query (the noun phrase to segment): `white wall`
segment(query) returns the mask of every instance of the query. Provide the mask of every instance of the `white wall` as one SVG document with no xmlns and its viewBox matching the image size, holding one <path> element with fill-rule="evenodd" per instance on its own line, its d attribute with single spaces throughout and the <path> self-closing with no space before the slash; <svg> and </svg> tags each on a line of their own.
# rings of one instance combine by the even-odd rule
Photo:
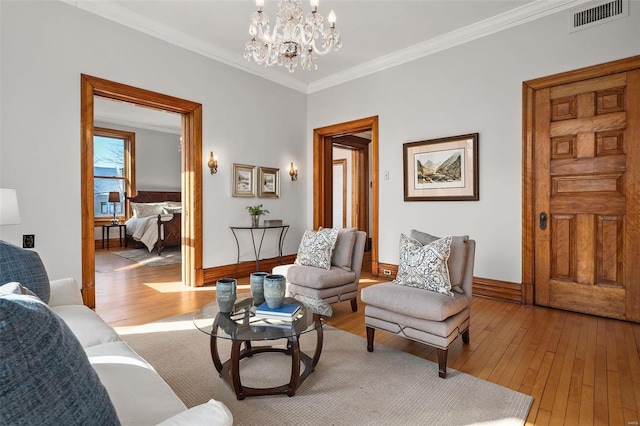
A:
<svg viewBox="0 0 640 426">
<path fill-rule="evenodd" d="M 390 171 L 390 180 L 380 180 L 379 262 L 397 264 L 399 235 L 415 228 L 437 235 L 468 234 L 477 241 L 475 276 L 521 283 L 522 127 L 522 81 L 640 54 L 640 10 L 632 6 L 630 17 L 569 34 L 567 30 L 567 11 L 516 27 L 433 55 L 310 95 L 308 99 L 308 147 L 312 146 L 312 129 L 375 115 L 379 115 L 379 174 Z M 479 132 L 480 201 L 474 202 L 403 202 L 403 143 L 471 133 Z M 308 182 L 308 191 L 312 192 L 312 182 Z M 311 155 L 306 164 L 311 168 Z"/>
<path fill-rule="evenodd" d="M 351 180 L 352 172 L 352 150 L 333 147 L 333 159 L 336 160 L 342 159 L 346 160 L 345 172 L 346 194 L 346 202 L 344 207 L 346 215 L 346 226 L 347 228 L 352 226 L 352 178 Z M 338 195 L 342 199 L 343 188 L 334 188 L 334 201 Z M 342 227 L 342 217 L 337 221 L 334 213 L 334 227 Z"/>
<path fill-rule="evenodd" d="M 237 249 L 228 225 L 251 222 L 244 206 L 262 203 L 271 211 L 270 218 L 281 218 L 292 226 L 285 242 L 285 253 L 295 253 L 306 223 L 306 181 L 307 174 L 301 172 L 299 182 L 291 182 L 286 174 L 289 163 L 304 164 L 307 154 L 305 143 L 306 97 L 302 94 L 224 65 L 60 2 L 4 2 L 0 3 L 0 111 L 0 186 L 17 188 L 22 216 L 22 225 L 2 227 L 0 239 L 19 244 L 23 233 L 36 234 L 36 249 L 42 257 L 51 279 L 69 276 L 81 279 L 80 130 L 80 73 L 87 74 L 201 103 L 203 107 L 203 152 L 204 268 L 234 263 Z M 231 170 L 233 162 L 281 168 L 282 172 L 280 199 L 231 198 Z M 219 157 L 218 175 L 210 175 L 205 164 L 212 149 Z M 265 239 L 264 255 L 275 255 L 275 236 Z M 287 118 L 286 125 L 282 125 L 283 109 Z"/>
</svg>

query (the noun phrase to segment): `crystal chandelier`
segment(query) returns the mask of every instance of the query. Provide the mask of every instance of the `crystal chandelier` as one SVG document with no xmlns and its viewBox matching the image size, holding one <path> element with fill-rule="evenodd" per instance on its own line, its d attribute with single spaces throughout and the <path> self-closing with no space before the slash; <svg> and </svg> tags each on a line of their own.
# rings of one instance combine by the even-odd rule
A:
<svg viewBox="0 0 640 426">
<path fill-rule="evenodd" d="M 330 28 L 324 29 L 324 17 L 317 12 L 319 0 L 310 0 L 312 11 L 305 16 L 303 12 L 300 0 L 279 0 L 275 26 L 271 29 L 269 23 L 269 18 L 263 11 L 264 0 L 255 0 L 259 10 L 251 15 L 249 31 L 252 39 L 246 43 L 244 57 L 250 61 L 252 57 L 256 62 L 266 67 L 275 65 L 284 66 L 292 73 L 297 66 L 299 58 L 302 69 L 306 70 L 317 69 L 316 62 L 319 56 L 325 55 L 332 50 L 337 51 L 342 45 L 339 31 L 335 29 L 336 15 L 332 9 L 327 18 Z M 317 39 L 321 39 L 321 48 L 316 45 Z"/>
</svg>

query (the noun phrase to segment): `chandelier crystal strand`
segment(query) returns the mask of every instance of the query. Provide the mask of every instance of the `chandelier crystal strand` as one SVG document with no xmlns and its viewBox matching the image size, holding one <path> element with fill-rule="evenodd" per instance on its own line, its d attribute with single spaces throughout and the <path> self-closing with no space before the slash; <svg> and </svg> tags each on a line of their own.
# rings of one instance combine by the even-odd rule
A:
<svg viewBox="0 0 640 426">
<path fill-rule="evenodd" d="M 336 51 L 342 46 L 340 32 L 335 28 L 336 16 L 332 9 L 327 18 L 330 27 L 325 29 L 323 16 L 317 13 L 319 0 L 310 0 L 312 11 L 304 16 L 301 0 L 279 0 L 275 24 L 272 30 L 269 24 L 269 18 L 263 10 L 264 0 L 255 0 L 258 10 L 251 15 L 250 20 L 249 33 L 252 39 L 245 44 L 244 56 L 248 61 L 252 59 L 257 63 L 268 67 L 277 65 L 283 66 L 292 73 L 300 61 L 301 67 L 306 70 L 317 69 L 317 59 L 333 50 Z M 320 48 L 316 44 L 316 40 L 321 41 Z"/>
</svg>

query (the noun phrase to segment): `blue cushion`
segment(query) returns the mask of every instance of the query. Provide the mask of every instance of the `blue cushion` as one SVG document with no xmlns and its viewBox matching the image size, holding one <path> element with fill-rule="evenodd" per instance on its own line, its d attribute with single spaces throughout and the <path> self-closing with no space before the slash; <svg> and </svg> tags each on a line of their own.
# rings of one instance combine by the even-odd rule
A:
<svg viewBox="0 0 640 426">
<path fill-rule="evenodd" d="M 119 425 L 114 406 L 80 344 L 63 320 L 50 310 L 48 306 L 32 296 L 11 294 L 0 296 L 0 424 L 25 425 Z"/>
<path fill-rule="evenodd" d="M 50 298 L 50 285 L 46 270 L 37 252 L 26 250 L 8 243 L 4 241 L 0 241 L 0 285 L 10 282 L 18 282 L 23 286 L 35 293 L 43 302 L 48 303 Z"/>
</svg>

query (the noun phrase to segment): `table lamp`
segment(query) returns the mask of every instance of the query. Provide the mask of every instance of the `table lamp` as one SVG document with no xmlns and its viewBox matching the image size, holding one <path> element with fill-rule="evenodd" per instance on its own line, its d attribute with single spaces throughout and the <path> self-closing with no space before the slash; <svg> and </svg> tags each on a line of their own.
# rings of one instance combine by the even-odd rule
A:
<svg viewBox="0 0 640 426">
<path fill-rule="evenodd" d="M 17 197 L 16 189 L 0 188 L 0 225 L 11 225 L 19 224 L 21 223 Z"/>
<path fill-rule="evenodd" d="M 112 224 L 116 224 L 119 222 L 116 218 L 116 203 L 118 203 L 121 201 L 120 198 L 120 193 L 118 192 L 109 192 L 109 196 L 108 201 L 114 203 L 114 208 L 113 213 Z"/>
</svg>

